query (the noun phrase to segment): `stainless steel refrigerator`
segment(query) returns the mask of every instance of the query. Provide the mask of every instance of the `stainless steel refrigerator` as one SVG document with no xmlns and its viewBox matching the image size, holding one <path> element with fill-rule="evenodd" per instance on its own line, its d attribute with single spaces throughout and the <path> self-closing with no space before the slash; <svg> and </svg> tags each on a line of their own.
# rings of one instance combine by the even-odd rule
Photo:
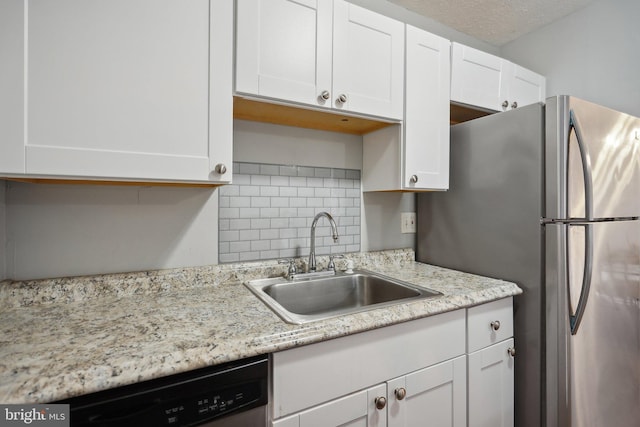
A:
<svg viewBox="0 0 640 427">
<path fill-rule="evenodd" d="M 417 228 L 416 257 L 418 261 L 516 282 L 525 291 L 514 299 L 515 344 L 517 351 L 515 370 L 515 425 L 561 427 L 638 426 L 640 421 L 640 215 L 640 119 L 572 97 L 560 96 L 547 99 L 546 105 L 538 104 L 452 126 L 450 191 L 419 194 L 417 201 Z"/>
</svg>

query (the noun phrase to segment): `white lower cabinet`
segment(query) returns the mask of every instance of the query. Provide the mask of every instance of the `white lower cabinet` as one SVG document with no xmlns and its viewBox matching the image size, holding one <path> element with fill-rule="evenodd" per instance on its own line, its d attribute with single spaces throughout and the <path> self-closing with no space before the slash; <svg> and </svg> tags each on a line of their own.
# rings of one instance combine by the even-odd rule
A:
<svg viewBox="0 0 640 427">
<path fill-rule="evenodd" d="M 409 374 L 403 377 L 392 380 L 387 383 L 388 421 L 388 427 L 409 427 L 425 425 L 447 427 L 462 427 L 466 425 L 466 358 L 462 356 Z"/>
<path fill-rule="evenodd" d="M 513 319 L 512 298 L 507 298 L 469 309 L 467 314 L 468 354 L 467 358 L 468 370 L 467 386 L 468 394 L 468 427 L 514 427 L 514 363 L 515 349 L 513 335 Z"/>
<path fill-rule="evenodd" d="M 465 310 L 451 312 L 272 354 L 271 420 L 274 427 L 333 426 L 413 426 L 417 420 L 439 420 L 429 425 L 440 426 L 463 426 L 466 420 L 465 323 Z"/>
<path fill-rule="evenodd" d="M 272 354 L 270 421 L 273 427 L 329 427 L 333 426 L 402 427 L 432 426 L 437 427 L 513 427 L 514 403 L 514 354 L 512 297 L 469 308 L 463 309 Z"/>
<path fill-rule="evenodd" d="M 386 411 L 384 408 L 377 410 L 376 405 L 380 398 L 386 396 L 386 385 L 382 384 L 335 400 L 303 412 L 293 417 L 273 424 L 277 426 L 321 427 L 334 426 L 341 426 L 382 427 L 387 426 Z"/>
<path fill-rule="evenodd" d="M 514 359 L 510 354 L 510 349 L 514 348 L 514 339 L 507 340 L 468 355 L 468 401 L 469 427 L 509 427 L 514 425 Z"/>
</svg>

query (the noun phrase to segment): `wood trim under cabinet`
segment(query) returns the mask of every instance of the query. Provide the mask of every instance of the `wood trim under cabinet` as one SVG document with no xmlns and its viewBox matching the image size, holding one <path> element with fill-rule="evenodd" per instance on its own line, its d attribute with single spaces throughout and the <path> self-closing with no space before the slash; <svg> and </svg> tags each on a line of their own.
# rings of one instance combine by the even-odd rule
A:
<svg viewBox="0 0 640 427">
<path fill-rule="evenodd" d="M 86 180 L 59 179 L 37 178 L 22 178 L 0 177 L 1 180 L 35 184 L 61 184 L 84 185 L 98 185 L 121 186 L 143 186 L 166 187 L 202 187 L 211 188 L 220 186 L 225 184 L 193 183 L 167 182 L 139 181 L 138 182 L 132 181 Z"/>
<path fill-rule="evenodd" d="M 321 130 L 361 135 L 392 125 L 393 123 L 380 121 L 330 112 L 259 101 L 235 96 L 234 100 L 233 117 L 238 119 Z"/>
</svg>

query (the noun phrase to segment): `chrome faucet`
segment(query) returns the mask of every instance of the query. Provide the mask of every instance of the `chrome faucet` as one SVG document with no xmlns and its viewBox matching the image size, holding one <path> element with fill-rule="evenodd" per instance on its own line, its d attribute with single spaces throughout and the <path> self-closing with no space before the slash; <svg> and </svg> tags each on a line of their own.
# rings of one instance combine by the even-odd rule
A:
<svg viewBox="0 0 640 427">
<path fill-rule="evenodd" d="M 309 272 L 316 272 L 315 246 L 315 232 L 317 223 L 320 218 L 324 216 L 329 220 L 332 230 L 333 241 L 337 242 L 339 237 L 336 224 L 333 218 L 329 213 L 325 212 L 320 212 L 315 216 L 311 226 L 311 234 L 310 249 L 308 269 Z"/>
</svg>

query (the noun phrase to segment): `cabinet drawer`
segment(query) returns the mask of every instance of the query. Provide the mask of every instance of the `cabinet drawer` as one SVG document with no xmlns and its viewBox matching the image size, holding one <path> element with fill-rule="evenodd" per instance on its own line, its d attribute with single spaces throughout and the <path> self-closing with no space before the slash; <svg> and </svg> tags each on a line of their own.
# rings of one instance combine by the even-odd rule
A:
<svg viewBox="0 0 640 427">
<path fill-rule="evenodd" d="M 467 309 L 467 352 L 473 352 L 511 337 L 513 336 L 513 316 L 512 297 L 499 300 Z"/>
</svg>

